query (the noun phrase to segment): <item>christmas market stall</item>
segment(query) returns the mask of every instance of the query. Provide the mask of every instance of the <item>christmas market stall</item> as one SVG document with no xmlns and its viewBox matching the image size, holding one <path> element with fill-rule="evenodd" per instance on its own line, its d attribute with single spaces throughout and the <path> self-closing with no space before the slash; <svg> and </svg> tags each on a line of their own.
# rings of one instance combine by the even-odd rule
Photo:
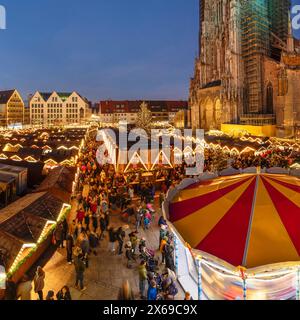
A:
<svg viewBox="0 0 300 320">
<path fill-rule="evenodd" d="M 23 275 L 30 268 L 51 242 L 52 232 L 56 225 L 62 221 L 68 213 L 70 209 L 70 205 L 64 203 L 50 193 L 46 192 L 41 192 L 25 196 L 18 201 L 18 207 L 13 203 L 0 211 L 0 225 L 1 229 L 0 240 L 0 249 L 3 254 L 6 272 L 8 276 L 12 276 L 13 280 L 17 282 Z"/>
</svg>

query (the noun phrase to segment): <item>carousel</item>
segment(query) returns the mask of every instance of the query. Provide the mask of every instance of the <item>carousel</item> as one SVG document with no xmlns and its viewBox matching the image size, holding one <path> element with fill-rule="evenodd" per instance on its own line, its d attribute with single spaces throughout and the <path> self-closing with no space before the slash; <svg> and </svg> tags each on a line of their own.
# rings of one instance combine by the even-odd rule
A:
<svg viewBox="0 0 300 320">
<path fill-rule="evenodd" d="M 256 173 L 218 177 L 214 176 L 195 179 L 186 179 L 176 189 L 169 191 L 166 201 L 163 206 L 164 214 L 169 223 L 171 230 L 175 233 L 176 264 L 179 280 L 186 291 L 190 291 L 195 298 L 212 300 L 217 299 L 273 300 L 286 299 L 299 299 L 300 275 L 300 179 L 291 175 L 260 173 Z"/>
</svg>

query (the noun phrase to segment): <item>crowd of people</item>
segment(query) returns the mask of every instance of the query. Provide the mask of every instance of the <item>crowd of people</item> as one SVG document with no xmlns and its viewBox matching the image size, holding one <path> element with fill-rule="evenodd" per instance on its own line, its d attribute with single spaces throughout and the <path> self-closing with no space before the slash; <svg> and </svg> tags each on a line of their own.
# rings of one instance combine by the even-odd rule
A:
<svg viewBox="0 0 300 320">
<path fill-rule="evenodd" d="M 106 238 L 108 243 L 107 250 L 111 255 L 123 256 L 126 263 L 126 267 L 130 269 L 136 269 L 136 274 L 139 281 L 139 298 L 153 300 L 174 299 L 178 292 L 176 284 L 173 235 L 169 230 L 166 222 L 155 209 L 155 196 L 159 195 L 159 204 L 163 202 L 167 190 L 175 186 L 182 179 L 184 167 L 160 173 L 165 176 L 160 187 L 157 191 L 155 184 L 148 181 L 143 184 L 132 185 L 123 175 L 116 173 L 109 165 L 101 166 L 95 161 L 98 145 L 95 141 L 90 141 L 81 152 L 78 163 L 80 169 L 78 178 L 77 193 L 77 200 L 78 206 L 75 217 L 72 217 L 71 222 L 66 220 L 58 224 L 53 234 L 53 244 L 60 248 L 66 248 L 66 263 L 74 265 L 75 277 L 74 281 L 75 287 L 82 292 L 86 290 L 85 272 L 89 267 L 91 255 L 96 255 L 101 242 Z M 157 248 L 150 248 L 145 237 L 139 237 L 142 229 L 145 235 L 153 224 L 158 225 L 160 232 Z M 34 288 L 40 300 L 44 299 L 43 290 L 44 276 L 41 268 L 37 270 L 38 281 Z M 126 299 L 134 298 L 136 296 L 128 293 L 132 291 L 129 284 L 126 280 L 119 293 L 119 298 Z M 53 291 L 49 291 L 46 299 L 52 300 L 65 294 L 59 294 L 55 295 Z M 112 222 L 112 213 L 119 215 L 119 225 Z"/>
<path fill-rule="evenodd" d="M 214 172 L 217 171 L 221 171 L 230 167 L 237 169 L 244 169 L 250 167 L 259 167 L 268 169 L 274 167 L 288 168 L 295 163 L 300 162 L 300 151 L 292 151 L 288 148 L 284 148 L 274 147 L 274 148 L 258 153 L 255 151 L 251 151 L 239 154 L 234 152 L 225 151 L 219 148 L 213 148 L 205 149 L 204 158 L 204 171 Z"/>
<path fill-rule="evenodd" d="M 139 298 L 150 300 L 165 300 L 174 299 L 178 293 L 176 282 L 176 264 L 174 260 L 174 240 L 166 222 L 156 209 L 160 208 L 168 190 L 174 188 L 185 176 L 186 164 L 178 165 L 168 170 L 161 170 L 157 172 L 157 179 L 161 181 L 159 188 L 155 182 L 147 181 L 135 183 L 136 175 L 127 177 L 123 174 L 117 173 L 111 165 L 100 165 L 96 159 L 96 154 L 99 144 L 91 139 L 81 151 L 78 161 L 79 174 L 76 188 L 77 192 L 76 197 L 78 205 L 75 216 L 58 224 L 53 234 L 52 243 L 60 248 L 65 248 L 67 264 L 74 265 L 75 276 L 74 284 L 77 289 L 83 292 L 87 289 L 85 283 L 85 273 L 89 265 L 91 255 L 96 255 L 101 242 L 106 238 L 108 243 L 107 250 L 111 255 L 124 256 L 127 268 L 136 270 L 139 281 Z M 258 155 L 253 152 L 241 154 L 234 154 L 215 148 L 205 149 L 204 166 L 204 171 L 219 171 L 229 167 L 237 169 L 255 166 L 259 166 L 268 168 L 273 166 L 286 168 L 300 159 L 299 154 L 286 149 L 275 149 L 267 151 Z M 15 297 L 29 300 L 32 288 L 40 300 L 44 300 L 45 273 L 42 268 L 38 267 L 32 284 L 26 274 L 15 291 Z M 159 226 L 159 241 L 156 248 L 150 248 L 145 237 L 140 237 L 141 228 L 146 235 L 151 225 Z M 65 286 L 58 292 L 49 291 L 46 296 L 46 300 L 71 300 L 70 288 Z M 131 288 L 129 281 L 125 280 L 118 294 L 118 298 L 122 300 L 133 300 L 137 296 Z M 112 221 L 112 215 L 117 213 L 119 217 L 119 222 L 116 226 Z M 189 293 L 186 293 L 186 300 L 192 299 Z"/>
</svg>

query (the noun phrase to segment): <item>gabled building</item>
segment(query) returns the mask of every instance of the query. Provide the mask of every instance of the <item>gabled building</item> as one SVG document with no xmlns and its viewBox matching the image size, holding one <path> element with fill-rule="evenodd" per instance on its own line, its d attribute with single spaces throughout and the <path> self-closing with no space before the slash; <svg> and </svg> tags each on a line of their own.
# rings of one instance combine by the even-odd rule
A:
<svg viewBox="0 0 300 320">
<path fill-rule="evenodd" d="M 119 101 L 107 100 L 105 101 L 100 101 L 99 108 L 99 115 L 102 122 L 108 124 L 115 124 L 120 121 L 124 121 L 130 124 L 135 124 L 137 120 L 141 105 L 144 101 L 151 112 L 153 121 L 156 122 L 165 122 L 174 123 L 176 118 L 180 112 L 186 112 L 188 108 L 188 101 L 167 101 L 169 100 L 161 101 L 138 100 L 130 101 Z"/>
<path fill-rule="evenodd" d="M 24 118 L 24 103 L 22 98 L 18 91 L 15 89 L 12 90 L 0 91 L 0 126 L 2 127 L 13 126 L 19 124 L 23 124 Z"/>
<path fill-rule="evenodd" d="M 76 92 L 67 93 L 59 92 L 46 93 L 44 92 L 36 92 L 30 99 L 29 103 L 30 111 L 30 121 L 32 125 L 40 125 L 47 126 L 52 125 L 75 124 L 80 124 L 85 123 L 89 114 L 89 104 L 88 100 Z"/>
</svg>

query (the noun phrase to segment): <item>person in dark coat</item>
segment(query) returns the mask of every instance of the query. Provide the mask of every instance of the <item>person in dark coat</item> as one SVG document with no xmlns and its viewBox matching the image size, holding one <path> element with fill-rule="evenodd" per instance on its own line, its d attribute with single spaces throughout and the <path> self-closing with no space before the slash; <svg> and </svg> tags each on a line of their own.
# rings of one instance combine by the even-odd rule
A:
<svg viewBox="0 0 300 320">
<path fill-rule="evenodd" d="M 169 241 L 165 246 L 165 255 L 166 267 L 174 272 L 175 272 L 174 255 L 174 247 Z"/>
<path fill-rule="evenodd" d="M 100 217 L 100 230 L 101 232 L 99 240 L 102 240 L 104 235 L 104 233 L 106 229 L 106 224 L 105 217 L 106 216 L 102 215 Z"/>
<path fill-rule="evenodd" d="M 58 247 L 64 248 L 63 241 L 63 226 L 60 222 L 56 227 L 54 233 L 55 238 L 57 246 Z"/>
<path fill-rule="evenodd" d="M 72 258 L 73 249 L 74 245 L 74 240 L 72 235 L 70 234 L 68 234 L 66 241 L 67 258 L 67 262 L 70 264 L 72 264 L 73 259 Z"/>
<path fill-rule="evenodd" d="M 81 289 L 81 291 L 83 291 L 87 288 L 85 287 L 84 286 L 84 273 L 86 268 L 85 265 L 84 260 L 84 256 L 81 254 L 79 254 L 74 260 L 75 271 L 76 273 L 76 280 L 75 287 Z"/>
<path fill-rule="evenodd" d="M 50 290 L 49 292 L 48 290 L 48 293 L 46 297 L 46 301 L 54 301 L 55 300 L 54 297 L 54 291 Z"/>
<path fill-rule="evenodd" d="M 57 293 L 56 298 L 57 296 L 57 300 L 72 300 L 70 290 L 68 286 L 65 286 Z"/>
<path fill-rule="evenodd" d="M 135 261 L 136 261 L 133 248 L 132 247 L 132 243 L 129 241 L 126 245 L 125 247 L 126 251 L 127 264 L 127 268 L 132 268 L 132 262 Z"/>
<path fill-rule="evenodd" d="M 116 232 L 112 227 L 108 227 L 108 231 L 109 239 L 108 250 L 112 253 L 116 252 L 115 251 L 116 234 Z"/>
<path fill-rule="evenodd" d="M 94 232 L 97 232 L 98 226 L 98 216 L 95 212 L 92 216 L 92 223 Z"/>
<path fill-rule="evenodd" d="M 17 300 L 17 287 L 15 282 L 9 277 L 8 279 L 7 277 L 6 284 L 5 295 L 4 299 L 7 300 Z"/>
<path fill-rule="evenodd" d="M 121 255 L 123 253 L 123 249 L 124 239 L 126 235 L 125 232 L 122 227 L 120 227 L 117 232 L 117 240 L 119 245 L 118 250 L 118 255 Z"/>
<path fill-rule="evenodd" d="M 92 252 L 93 250 L 94 255 L 97 255 L 96 248 L 97 248 L 99 244 L 99 240 L 97 234 L 93 232 L 88 232 L 89 243 L 91 250 Z"/>
<path fill-rule="evenodd" d="M 62 223 L 63 228 L 62 233 L 63 231 L 63 240 L 64 242 L 67 238 L 68 232 L 68 228 L 69 230 L 68 224 L 66 219 L 64 219 Z"/>
</svg>

